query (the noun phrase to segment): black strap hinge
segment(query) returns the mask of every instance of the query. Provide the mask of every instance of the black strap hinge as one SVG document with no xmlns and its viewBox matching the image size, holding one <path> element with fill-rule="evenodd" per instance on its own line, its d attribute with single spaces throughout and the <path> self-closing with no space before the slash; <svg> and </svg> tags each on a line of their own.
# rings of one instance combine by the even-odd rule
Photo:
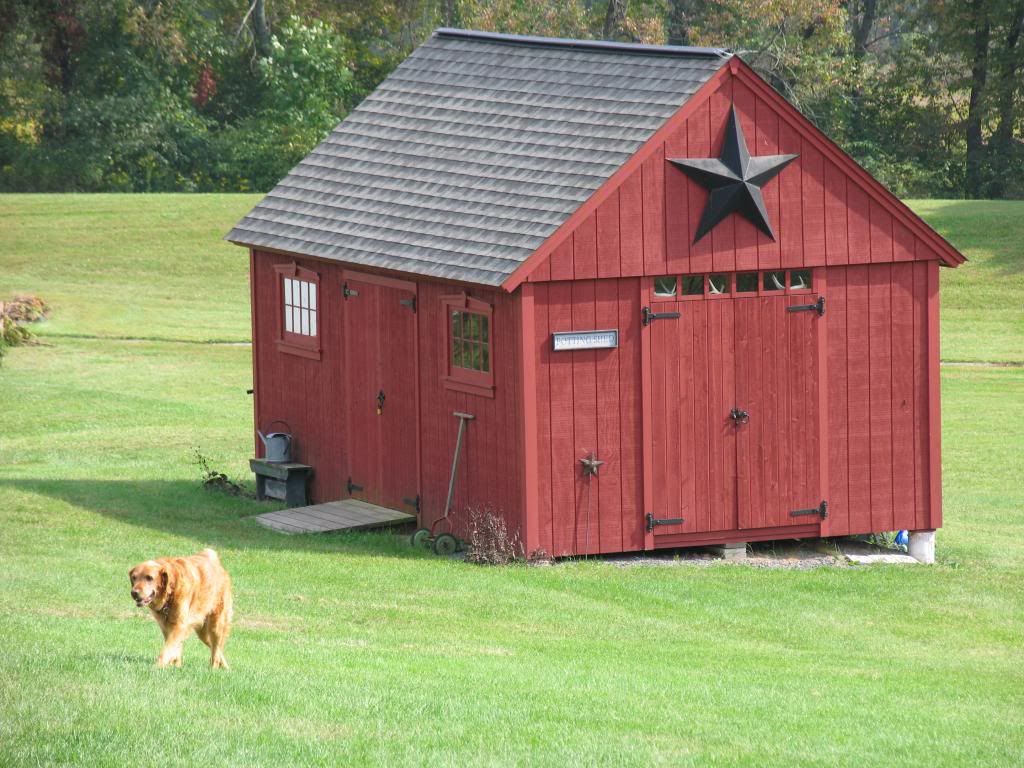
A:
<svg viewBox="0 0 1024 768">
<path fill-rule="evenodd" d="M 647 532 L 652 532 L 656 526 L 681 525 L 686 521 L 682 518 L 655 519 L 652 513 L 646 513 L 646 528 Z"/>
<path fill-rule="evenodd" d="M 790 512 L 790 516 L 796 517 L 801 516 L 810 516 L 819 515 L 823 521 L 828 517 L 828 503 L 824 499 L 817 508 L 795 510 Z"/>
<path fill-rule="evenodd" d="M 343 298 L 346 300 L 351 297 L 358 297 L 359 295 L 358 291 L 350 288 L 347 282 L 343 284 Z"/>
<path fill-rule="evenodd" d="M 362 491 L 364 487 L 354 484 L 351 477 L 349 477 L 346 484 L 347 492 L 350 496 L 356 491 Z"/>
<path fill-rule="evenodd" d="M 417 311 L 417 306 L 416 297 L 415 296 L 405 299 L 400 299 L 399 302 L 402 306 L 409 308 L 415 314 Z"/>
<path fill-rule="evenodd" d="M 642 322 L 643 326 L 647 326 L 656 320 L 665 319 L 677 319 L 681 317 L 680 312 L 676 311 L 672 312 L 663 312 L 657 313 L 652 311 L 648 305 L 642 308 Z"/>
<path fill-rule="evenodd" d="M 414 508 L 418 515 L 420 511 L 420 497 L 418 494 L 413 498 L 402 498 L 403 503 Z"/>
<path fill-rule="evenodd" d="M 823 316 L 825 312 L 825 297 L 820 295 L 814 304 L 800 305 L 795 305 L 787 307 L 787 312 L 810 311 L 816 311 L 819 316 Z"/>
</svg>

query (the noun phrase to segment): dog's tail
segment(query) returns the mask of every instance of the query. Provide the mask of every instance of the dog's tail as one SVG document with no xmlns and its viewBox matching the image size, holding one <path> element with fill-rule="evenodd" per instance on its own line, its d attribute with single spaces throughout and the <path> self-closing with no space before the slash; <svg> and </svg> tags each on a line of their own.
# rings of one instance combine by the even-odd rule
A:
<svg viewBox="0 0 1024 768">
<path fill-rule="evenodd" d="M 219 563 L 219 557 L 216 551 L 211 548 L 206 548 L 199 553 L 204 555 L 213 561 Z"/>
</svg>

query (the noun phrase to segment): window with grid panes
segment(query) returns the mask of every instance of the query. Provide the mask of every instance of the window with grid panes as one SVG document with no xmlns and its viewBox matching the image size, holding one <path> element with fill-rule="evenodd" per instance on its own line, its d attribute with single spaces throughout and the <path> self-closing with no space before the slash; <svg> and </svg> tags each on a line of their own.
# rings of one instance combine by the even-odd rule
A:
<svg viewBox="0 0 1024 768">
<path fill-rule="evenodd" d="M 316 359 L 320 357 L 321 300 L 318 274 L 293 263 L 275 265 L 274 269 L 278 276 L 278 307 L 279 311 L 278 350 Z"/>
<path fill-rule="evenodd" d="M 447 374 L 444 380 L 449 387 L 476 394 L 493 395 L 493 339 L 492 310 L 489 304 L 467 296 L 444 297 L 447 346 Z"/>
</svg>

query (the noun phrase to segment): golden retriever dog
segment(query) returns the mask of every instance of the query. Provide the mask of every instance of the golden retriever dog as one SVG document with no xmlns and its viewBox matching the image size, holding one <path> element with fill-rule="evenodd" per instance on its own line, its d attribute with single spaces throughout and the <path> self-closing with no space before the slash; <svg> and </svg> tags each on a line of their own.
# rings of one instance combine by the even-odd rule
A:
<svg viewBox="0 0 1024 768">
<path fill-rule="evenodd" d="M 144 561 L 130 570 L 131 596 L 139 607 L 148 606 L 164 635 L 164 645 L 156 663 L 158 667 L 182 666 L 182 646 L 190 631 L 194 630 L 211 651 L 211 667 L 228 669 L 223 649 L 229 634 L 232 617 L 232 595 L 230 579 L 214 549 L 206 549 L 190 557 L 173 557 Z"/>
</svg>

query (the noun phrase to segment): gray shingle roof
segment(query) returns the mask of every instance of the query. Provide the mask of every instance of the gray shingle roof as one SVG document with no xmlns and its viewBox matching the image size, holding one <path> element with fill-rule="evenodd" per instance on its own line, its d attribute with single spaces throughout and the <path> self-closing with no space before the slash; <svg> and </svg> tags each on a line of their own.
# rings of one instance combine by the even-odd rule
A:
<svg viewBox="0 0 1024 768">
<path fill-rule="evenodd" d="M 723 50 L 611 44 L 440 30 L 418 48 L 303 160 L 225 237 L 236 243 L 427 276 L 499 286 L 539 246 L 681 106 L 722 66 L 729 56 Z"/>
</svg>

